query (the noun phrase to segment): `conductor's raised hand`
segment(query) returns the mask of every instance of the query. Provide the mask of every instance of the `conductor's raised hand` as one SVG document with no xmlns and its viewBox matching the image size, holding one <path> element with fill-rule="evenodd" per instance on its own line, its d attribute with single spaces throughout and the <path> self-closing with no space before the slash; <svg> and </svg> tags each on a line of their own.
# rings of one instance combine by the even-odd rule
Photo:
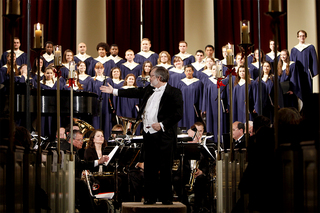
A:
<svg viewBox="0 0 320 213">
<path fill-rule="evenodd" d="M 101 92 L 112 94 L 113 92 L 113 87 L 108 83 L 107 82 L 107 86 L 101 86 L 100 88 Z"/>
</svg>

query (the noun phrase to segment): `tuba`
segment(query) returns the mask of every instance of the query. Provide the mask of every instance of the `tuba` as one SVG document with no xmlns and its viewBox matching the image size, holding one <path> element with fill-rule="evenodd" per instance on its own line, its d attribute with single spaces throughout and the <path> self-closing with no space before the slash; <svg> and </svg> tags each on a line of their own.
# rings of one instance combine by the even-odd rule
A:
<svg viewBox="0 0 320 213">
<path fill-rule="evenodd" d="M 73 120 L 77 126 L 78 124 L 79 130 L 83 136 L 84 137 L 86 136 L 84 135 L 90 131 L 92 131 L 96 129 L 93 126 L 86 122 L 82 120 L 75 118 L 73 118 Z M 86 143 L 90 139 L 88 138 L 83 138 L 83 142 Z"/>
<path fill-rule="evenodd" d="M 129 135 L 134 135 L 138 127 L 141 122 L 141 120 L 138 120 L 138 122 L 135 118 L 131 118 L 120 116 L 118 116 L 119 120 L 121 121 L 124 128 L 126 134 Z"/>
</svg>

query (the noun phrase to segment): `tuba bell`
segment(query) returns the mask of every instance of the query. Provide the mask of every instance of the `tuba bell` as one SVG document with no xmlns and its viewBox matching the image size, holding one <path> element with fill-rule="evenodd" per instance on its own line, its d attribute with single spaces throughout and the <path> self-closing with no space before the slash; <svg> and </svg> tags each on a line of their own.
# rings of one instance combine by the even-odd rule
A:
<svg viewBox="0 0 320 213">
<path fill-rule="evenodd" d="M 134 135 L 138 127 L 141 122 L 141 120 L 138 120 L 138 122 L 135 118 L 131 118 L 120 116 L 118 116 L 119 120 L 121 121 L 123 126 L 125 130 L 125 133 L 128 135 Z"/>
<path fill-rule="evenodd" d="M 79 129 L 79 130 L 83 136 L 84 138 L 83 137 L 83 142 L 86 143 L 89 141 L 89 138 L 85 138 L 85 134 L 89 132 L 89 131 L 93 131 L 96 129 L 93 126 L 86 122 L 82 120 L 75 118 L 73 118 L 73 121 L 78 125 Z"/>
</svg>

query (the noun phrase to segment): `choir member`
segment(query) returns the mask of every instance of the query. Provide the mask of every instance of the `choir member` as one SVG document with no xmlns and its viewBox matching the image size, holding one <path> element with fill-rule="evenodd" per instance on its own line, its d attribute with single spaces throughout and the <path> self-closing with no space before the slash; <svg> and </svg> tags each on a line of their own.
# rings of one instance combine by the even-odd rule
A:
<svg viewBox="0 0 320 213">
<path fill-rule="evenodd" d="M 186 78 L 184 78 L 178 83 L 177 88 L 181 89 L 183 100 L 183 118 L 179 121 L 178 126 L 181 127 L 187 127 L 187 128 L 194 124 L 197 120 L 197 117 L 199 117 L 199 110 L 201 109 L 202 93 L 203 85 L 201 81 L 197 78 L 194 78 L 193 75 L 194 70 L 192 65 L 186 65 L 185 68 L 185 72 Z"/>
<path fill-rule="evenodd" d="M 71 86 L 71 83 L 69 79 L 68 80 L 65 86 L 64 85 L 64 90 L 68 90 L 72 89 L 69 87 L 72 87 L 74 91 L 80 92 L 78 91 L 84 91 L 84 90 L 80 82 L 79 81 L 79 76 L 78 71 L 75 71 L 74 74 L 74 82 Z"/>
<path fill-rule="evenodd" d="M 213 58 L 215 62 L 216 61 L 220 60 L 216 58 L 214 58 L 214 57 L 214 53 L 215 49 L 212 45 L 207 45 L 205 48 L 205 53 L 206 57 L 204 59 L 205 62 L 206 58 Z"/>
<path fill-rule="evenodd" d="M 18 70 L 18 74 L 19 75 L 15 76 L 15 82 L 20 83 L 28 83 L 26 82 L 28 73 L 28 68 L 26 64 L 22 64 L 20 68 Z M 30 75 L 29 79 L 29 83 L 32 85 L 34 85 L 34 81 L 32 77 Z"/>
<path fill-rule="evenodd" d="M 114 88 L 119 89 L 123 86 L 124 82 L 124 79 L 123 81 L 122 77 L 120 69 L 121 68 L 115 67 L 111 69 L 110 76 L 113 82 Z M 119 97 L 117 96 L 113 96 L 112 100 L 113 106 L 114 109 L 117 110 L 119 106 L 118 105 L 118 101 Z"/>
<path fill-rule="evenodd" d="M 259 49 L 256 49 L 254 52 L 254 57 L 252 63 L 249 65 L 248 66 L 251 78 L 255 80 L 259 75 L 259 63 L 262 68 L 261 62 L 262 64 L 265 60 L 265 55 L 263 51 L 264 50 L 261 50 L 260 57 L 259 56 Z"/>
<path fill-rule="evenodd" d="M 152 51 L 150 51 L 151 45 L 151 41 L 147 38 L 143 38 L 141 42 L 141 52 L 137 53 L 135 56 L 135 57 L 134 61 L 140 64 L 141 65 L 147 60 L 151 61 L 151 62 L 154 67 L 157 63 L 157 59 L 159 58 L 159 55 L 156 53 Z"/>
<path fill-rule="evenodd" d="M 110 47 L 110 56 L 108 56 L 109 58 L 113 60 L 117 67 L 120 67 L 120 65 L 126 62 L 124 59 L 119 56 L 118 57 L 119 49 L 117 44 L 112 44 Z"/>
<path fill-rule="evenodd" d="M 95 75 L 94 70 L 95 72 L 95 64 L 99 62 L 103 64 L 104 68 L 105 75 L 108 76 L 110 75 L 110 69 L 116 66 L 114 62 L 114 61 L 107 57 L 107 55 L 109 51 L 109 47 L 107 43 L 101 42 L 97 45 L 96 49 L 99 55 L 97 58 L 95 58 L 92 60 L 87 74 L 94 76 Z"/>
<path fill-rule="evenodd" d="M 246 104 L 245 99 L 246 101 L 245 95 L 246 97 L 245 82 L 246 82 L 245 75 L 245 68 L 244 66 L 240 66 L 238 70 L 237 75 L 235 79 L 233 91 L 233 122 L 238 121 L 242 122 L 242 123 L 246 122 Z M 252 82 L 254 82 L 250 78 L 250 73 L 248 73 L 249 75 L 249 80 L 248 84 L 249 88 L 249 109 L 250 113 L 249 120 L 253 120 L 253 116 L 250 114 L 253 113 L 253 108 L 254 104 L 253 99 L 253 87 Z"/>
<path fill-rule="evenodd" d="M 281 51 L 280 55 L 280 59 L 278 65 L 278 70 L 279 80 L 280 84 L 285 86 L 288 88 L 286 89 L 282 88 L 283 92 L 288 91 L 283 95 L 284 103 L 284 107 L 293 107 L 297 108 L 298 107 L 297 98 L 301 99 L 301 92 L 299 86 L 299 82 L 297 82 L 297 78 L 295 77 L 298 73 L 297 72 L 296 63 L 292 61 L 290 61 L 289 52 L 287 49 L 285 49 Z"/>
<path fill-rule="evenodd" d="M 63 55 L 62 62 L 63 67 L 60 69 L 61 73 L 61 76 L 65 79 L 67 79 L 69 74 L 69 65 L 70 67 L 69 63 L 72 61 L 74 61 L 74 56 L 73 52 L 69 49 L 68 49 L 66 50 L 65 50 Z"/>
<path fill-rule="evenodd" d="M 74 56 L 74 61 L 75 61 L 77 65 L 80 61 L 85 62 L 86 67 L 89 68 L 90 64 L 93 59 L 90 55 L 86 54 L 87 48 L 85 43 L 81 42 L 80 44 L 79 42 L 78 49 L 78 54 Z"/>
<path fill-rule="evenodd" d="M 169 71 L 169 75 L 170 77 L 168 83 L 172 86 L 176 88 L 181 79 L 183 79 L 185 77 L 183 63 L 182 59 L 180 57 L 176 56 L 173 62 L 174 63 L 174 67 L 170 68 Z"/>
<path fill-rule="evenodd" d="M 157 61 L 157 65 L 155 66 L 161 66 L 167 69 L 169 69 L 174 66 L 171 63 L 171 58 L 170 54 L 166 51 L 163 51 L 159 53 L 159 57 Z"/>
<path fill-rule="evenodd" d="M 211 77 L 207 78 L 204 83 L 203 94 L 201 109 L 202 113 L 206 115 L 206 128 L 207 132 L 212 132 L 214 135 L 214 140 L 217 141 L 218 128 L 217 124 L 218 118 L 218 102 L 221 106 L 220 110 L 221 109 L 220 113 L 221 119 L 221 130 L 221 134 L 226 131 L 223 127 L 223 106 L 220 101 L 220 104 L 217 99 L 218 95 L 217 80 L 216 66 L 213 66 L 215 67 L 211 70 L 212 74 Z M 224 86 L 220 86 L 221 98 L 225 97 L 224 96 Z"/>
<path fill-rule="evenodd" d="M 79 82 L 82 86 L 83 87 L 83 91 L 89 92 L 93 92 L 92 91 L 93 78 L 90 75 L 86 74 L 86 63 L 82 61 L 79 61 L 77 64 L 77 68 L 79 75 Z"/>
<path fill-rule="evenodd" d="M 97 94 L 98 94 L 99 98 L 99 101 L 101 101 L 101 112 L 100 116 L 102 116 L 102 126 L 100 126 L 100 121 L 99 117 L 95 116 L 94 115 L 93 121 L 93 125 L 95 129 L 99 129 L 100 128 L 104 130 L 105 136 L 107 139 L 110 135 L 112 126 L 111 123 L 111 114 L 109 104 L 109 94 L 103 93 L 101 93 L 100 86 L 105 85 L 108 83 L 113 86 L 113 83 L 110 77 L 104 75 L 105 71 L 104 70 L 104 66 L 101 62 L 97 62 L 94 67 L 95 73 L 95 77 L 93 78 L 92 91 Z"/>
<path fill-rule="evenodd" d="M 273 69 L 273 66 L 275 58 L 275 42 L 272 40 L 270 40 L 269 43 L 269 47 L 271 51 L 270 52 L 266 54 L 265 59 L 265 60 L 270 62 L 271 64 L 271 70 L 273 74 L 275 73 Z M 280 57 L 280 53 L 281 52 L 277 51 L 277 59 L 275 60 L 279 61 Z"/>
<path fill-rule="evenodd" d="M 46 53 L 42 55 L 42 56 L 44 60 L 44 68 L 45 68 L 50 64 L 54 62 L 53 46 L 53 42 L 49 41 L 48 40 L 45 44 L 45 47 Z"/>
<path fill-rule="evenodd" d="M 214 58 L 211 58 L 209 57 L 205 59 L 205 63 L 204 70 L 198 73 L 197 77 L 204 83 L 206 82 L 206 79 L 212 76 L 212 71 L 215 64 Z"/>
<path fill-rule="evenodd" d="M 226 59 L 227 53 L 227 45 L 226 45 L 222 47 L 222 52 L 223 58 L 224 59 L 220 60 L 221 61 L 223 65 L 227 65 Z"/>
<path fill-rule="evenodd" d="M 34 58 L 36 59 L 34 60 L 30 75 L 35 81 L 37 81 L 38 71 L 38 58 Z M 44 75 L 44 71 L 45 69 L 44 65 L 44 61 L 42 57 L 40 57 L 40 76 L 41 80 L 40 78 L 41 81 Z"/>
<path fill-rule="evenodd" d="M 141 69 L 142 69 L 141 65 L 135 62 L 134 60 L 135 56 L 133 51 L 130 49 L 125 52 L 125 57 L 127 60 L 126 62 L 120 65 L 120 69 L 122 74 L 122 76 L 127 76 L 129 74 L 134 74 L 136 79 L 141 73 Z"/>
<path fill-rule="evenodd" d="M 152 63 L 149 61 L 145 61 L 142 66 L 142 72 L 141 77 L 140 75 L 137 79 L 137 86 L 139 87 L 143 87 L 143 88 L 149 85 L 150 83 L 150 74 L 152 67 Z"/>
<path fill-rule="evenodd" d="M 300 87 L 302 95 L 302 100 L 309 96 L 312 92 L 313 88 L 312 82 L 312 78 L 318 74 L 317 61 L 317 56 L 315 48 L 312 44 L 307 44 L 306 41 L 307 36 L 307 32 L 303 30 L 299 30 L 297 33 L 297 37 L 299 41 L 299 44 L 298 44 L 291 49 L 291 51 L 290 60 L 295 62 L 297 67 L 298 73 L 297 77 L 298 76 L 300 83 Z"/>
<path fill-rule="evenodd" d="M 11 55 L 13 54 L 8 54 L 6 55 L 7 59 L 7 64 L 1 67 L 0 72 L 0 84 L 4 83 L 7 79 L 8 81 L 11 73 Z M 14 52 L 13 55 L 13 63 L 14 69 L 13 67 L 14 74 L 16 77 L 19 73 L 18 69 L 20 66 L 16 64 L 16 57 Z"/>
<path fill-rule="evenodd" d="M 193 66 L 194 70 L 194 77 L 198 78 L 198 73 L 202 71 L 203 71 L 205 64 L 203 61 L 204 57 L 204 52 L 201 50 L 197 50 L 195 56 L 195 60 L 196 60 L 195 62 L 191 64 Z"/>
<path fill-rule="evenodd" d="M 16 56 L 16 61 L 17 65 L 27 64 L 27 54 L 25 53 L 19 49 L 21 45 L 20 40 L 18 37 L 14 37 L 14 52 Z M 0 63 L 0 67 L 5 66 L 3 65 L 7 64 L 7 56 L 11 51 L 12 50 L 8 50 L 2 54 L 2 57 Z"/>
<path fill-rule="evenodd" d="M 186 52 L 187 48 L 187 46 L 188 46 L 186 41 L 180 41 L 179 44 L 179 48 L 180 52 L 172 57 L 172 61 L 171 62 L 173 65 L 173 61 L 176 56 L 178 56 L 183 60 L 183 64 L 184 66 L 187 65 L 191 64 L 191 63 L 195 62 L 195 59 L 193 55 Z"/>
</svg>

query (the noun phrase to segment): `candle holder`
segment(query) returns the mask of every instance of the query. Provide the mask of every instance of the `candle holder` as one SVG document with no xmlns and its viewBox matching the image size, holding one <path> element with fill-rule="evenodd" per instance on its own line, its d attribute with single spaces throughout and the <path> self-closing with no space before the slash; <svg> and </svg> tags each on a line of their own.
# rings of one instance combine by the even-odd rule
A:
<svg viewBox="0 0 320 213">
<path fill-rule="evenodd" d="M 56 68 L 60 66 L 62 66 L 62 46 L 60 45 L 55 45 L 53 50 L 54 56 L 54 65 Z"/>
<path fill-rule="evenodd" d="M 226 63 L 228 65 L 234 65 L 234 45 L 229 43 L 228 42 L 227 48 Z"/>
<path fill-rule="evenodd" d="M 44 29 L 43 24 L 37 23 L 38 24 L 34 24 L 34 42 L 33 47 L 36 48 L 44 48 L 44 42 L 43 35 Z"/>
</svg>

